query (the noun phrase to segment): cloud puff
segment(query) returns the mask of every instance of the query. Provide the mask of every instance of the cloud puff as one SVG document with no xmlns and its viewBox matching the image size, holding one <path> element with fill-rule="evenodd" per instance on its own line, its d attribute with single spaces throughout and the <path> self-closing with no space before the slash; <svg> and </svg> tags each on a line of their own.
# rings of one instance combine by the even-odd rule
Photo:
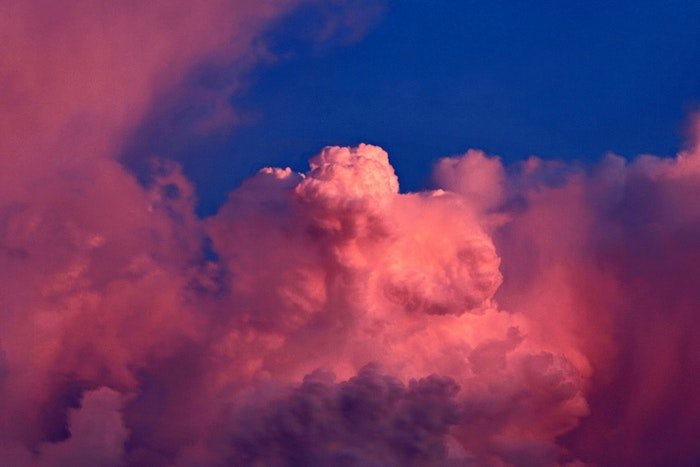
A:
<svg viewBox="0 0 700 467">
<path fill-rule="evenodd" d="M 454 396 L 460 389 L 451 379 L 434 376 L 428 376 L 419 380 L 412 380 L 406 385 L 391 376 L 381 374 L 377 366 L 369 365 L 360 369 L 358 374 L 346 381 L 335 384 L 333 374 L 317 371 L 305 377 L 302 384 L 288 392 L 284 397 L 269 402 L 264 406 L 245 406 L 237 410 L 237 415 L 226 421 L 232 430 L 227 439 L 230 448 L 228 462 L 255 465 L 434 465 L 447 463 L 448 455 L 445 440 L 449 427 L 457 423 L 461 416 Z"/>
<path fill-rule="evenodd" d="M 501 282 L 500 261 L 490 237 L 480 223 L 479 211 L 461 196 L 441 191 L 418 194 L 401 194 L 385 153 L 376 147 L 365 145 L 354 148 L 328 148 L 311 162 L 311 171 L 299 176 L 287 169 L 265 169 L 233 193 L 218 215 L 209 221 L 209 231 L 230 281 L 232 320 L 239 322 L 226 339 L 238 362 L 256 380 L 262 374 L 293 382 L 323 366 L 348 379 L 369 362 L 380 362 L 389 374 L 408 379 L 435 373 L 454 379 L 463 389 L 456 397 L 460 411 L 472 406 L 472 418 L 460 416 L 452 440 L 463 452 L 462 458 L 483 461 L 509 455 L 500 434 L 521 442 L 520 451 L 535 456 L 530 448 L 535 445 L 538 458 L 550 463 L 560 452 L 553 439 L 572 428 L 587 411 L 580 372 L 565 356 L 552 353 L 525 337 L 529 324 L 518 314 L 500 312 L 492 298 Z M 256 349 L 254 357 L 242 350 L 248 344 Z M 532 425 L 533 416 L 543 421 L 541 425 Z M 487 412 L 496 405 L 498 416 Z M 253 372 L 246 366 L 255 360 Z"/>
</svg>

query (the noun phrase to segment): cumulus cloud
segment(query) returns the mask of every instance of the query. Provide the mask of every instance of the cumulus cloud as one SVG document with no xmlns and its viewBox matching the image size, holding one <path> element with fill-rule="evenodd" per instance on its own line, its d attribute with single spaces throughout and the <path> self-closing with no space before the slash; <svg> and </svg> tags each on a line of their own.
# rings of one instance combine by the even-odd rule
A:
<svg viewBox="0 0 700 467">
<path fill-rule="evenodd" d="M 441 160 L 435 167 L 436 190 L 402 194 L 387 152 L 373 145 L 325 148 L 311 160 L 307 173 L 267 167 L 235 189 L 216 215 L 203 220 L 195 215 L 196 191 L 176 164 L 156 160 L 145 187 L 115 159 L 140 123 L 197 65 L 249 60 L 254 37 L 296 5 L 291 2 L 233 2 L 61 5 L 7 1 L 0 3 L 0 23 L 7 39 L 0 46 L 3 112 L 0 118 L 0 437 L 0 462 L 20 466 L 103 465 L 107 466 L 282 465 L 425 465 L 688 464 L 699 460 L 700 400 L 695 391 L 700 373 L 697 281 L 700 245 L 700 157 L 697 132 L 686 150 L 673 159 L 644 155 L 631 162 L 611 154 L 592 169 L 534 158 L 510 168 L 479 150 Z"/>
<path fill-rule="evenodd" d="M 631 162 L 611 154 L 590 170 L 568 168 L 562 178 L 552 183 L 531 170 L 523 170 L 520 176 L 530 180 L 508 196 L 518 200 L 507 225 L 493 236 L 503 261 L 504 285 L 497 296 L 502 307 L 520 310 L 532 323 L 531 334 L 586 357 L 590 365 L 588 399 L 592 413 L 565 439 L 584 459 L 603 464 L 691 465 L 700 457 L 693 440 L 698 432 L 698 399 L 690 390 L 697 382 L 699 363 L 696 343 L 700 328 L 695 305 L 699 298 L 691 278 L 696 276 L 697 231 L 700 225 L 696 200 L 699 188 L 697 143 L 699 135 L 695 133 L 686 150 L 673 159 L 644 155 Z M 614 444 L 614 449 L 600 449 L 606 442 Z"/>
<path fill-rule="evenodd" d="M 105 388 L 95 390 L 84 393 L 80 408 L 72 410 L 68 418 L 68 428 L 71 434 L 70 438 L 62 442 L 48 444 L 39 447 L 40 453 L 39 466 L 45 466 L 117 466 L 124 465 L 124 446 L 128 436 L 128 431 L 124 425 L 121 410 L 123 403 L 121 395 L 113 390 Z"/>
<path fill-rule="evenodd" d="M 330 368 L 342 378 L 350 378 L 367 362 L 380 362 L 387 373 L 404 381 L 432 373 L 452 378 L 461 388 L 455 396 L 459 414 L 445 441 L 465 464 L 542 465 L 577 462 L 692 462 L 698 454 L 693 445 L 697 399 L 689 393 L 699 363 L 690 347 L 697 333 L 693 289 L 693 241 L 698 213 L 683 204 L 698 192 L 695 148 L 669 160 L 645 155 L 632 162 L 611 155 L 591 169 L 532 159 L 506 171 L 497 159 L 475 151 L 438 163 L 436 179 L 452 190 L 400 195 L 382 151 L 366 145 L 355 148 L 328 148 L 312 161 L 308 174 L 295 174 L 288 169 L 265 169 L 234 193 L 208 227 L 233 291 L 244 283 L 243 298 L 230 307 L 245 317 L 229 338 L 241 343 L 241 329 L 250 325 L 246 339 L 256 342 L 257 357 L 243 356 L 239 366 L 256 361 L 252 375 L 295 382 L 319 368 Z M 486 177 L 490 183 L 458 184 L 476 173 Z M 620 441 L 614 449 L 601 449 L 607 436 Z M 659 439 L 646 449 L 645 437 Z M 367 179 L 375 180 L 364 193 Z"/>
<path fill-rule="evenodd" d="M 684 353 L 695 334 L 692 293 L 683 278 L 692 276 L 695 211 L 677 206 L 697 193 L 693 149 L 670 161 L 646 156 L 630 164 L 612 155 L 589 173 L 574 169 L 560 171 L 559 179 L 541 175 L 548 165 L 530 161 L 506 183 L 500 161 L 476 152 L 438 164 L 441 179 L 447 170 L 492 174 L 495 187 L 445 186 L 453 190 L 402 194 L 386 153 L 375 145 L 352 148 L 327 148 L 311 160 L 309 172 L 265 168 L 234 191 L 217 215 L 202 221 L 193 214 L 194 191 L 176 166 L 162 162 L 150 190 L 145 191 L 121 171 L 97 171 L 83 184 L 105 186 L 101 177 L 124 177 L 117 186 L 133 186 L 133 198 L 106 192 L 98 205 L 125 206 L 105 214 L 80 198 L 80 183 L 70 181 L 77 193 L 6 213 L 5 256 L 14 269 L 4 279 L 16 292 L 6 295 L 3 372 L 5 458 L 40 465 L 44 462 L 103 462 L 89 457 L 100 442 L 108 465 L 218 465 L 235 463 L 332 465 L 546 465 L 576 461 L 621 462 L 650 458 L 689 461 L 696 455 L 691 440 L 678 430 L 671 449 L 655 455 L 639 447 L 644 436 L 661 432 L 663 422 L 642 418 L 651 409 L 693 430 L 694 416 L 673 410 L 673 395 L 691 383 L 697 362 Z M 102 423 L 104 436 L 94 439 L 81 433 L 88 423 Z M 678 278 L 658 280 L 667 263 L 685 272 Z M 602 436 L 617 436 L 620 449 L 600 450 Z M 649 361 L 677 369 L 664 381 Z M 642 254 L 660 241 L 665 254 L 646 260 Z M 215 257 L 206 257 L 200 245 L 209 236 Z M 694 396 L 688 391 L 684 407 L 694 407 Z M 629 388 L 637 380 L 644 391 Z"/>
<path fill-rule="evenodd" d="M 226 435 L 230 451 L 228 457 L 229 462 L 251 465 L 431 465 L 446 464 L 449 454 L 446 445 L 446 436 L 450 427 L 458 422 L 460 415 L 458 406 L 453 399 L 459 388 L 451 379 L 431 375 L 405 384 L 393 377 L 382 374 L 376 366 L 370 364 L 360 369 L 357 375 L 346 381 L 335 383 L 333 373 L 316 371 L 304 377 L 302 384 L 286 392 L 284 396 L 261 407 L 244 406 L 226 421 L 232 431 Z"/>
</svg>

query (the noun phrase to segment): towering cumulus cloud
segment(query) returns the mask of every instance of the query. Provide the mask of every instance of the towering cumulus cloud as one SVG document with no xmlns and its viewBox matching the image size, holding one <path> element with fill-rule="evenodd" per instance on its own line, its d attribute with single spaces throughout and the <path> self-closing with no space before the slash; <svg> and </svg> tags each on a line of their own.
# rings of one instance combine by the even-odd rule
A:
<svg viewBox="0 0 700 467">
<path fill-rule="evenodd" d="M 700 428 L 700 397 L 696 389 L 700 376 L 700 321 L 697 279 L 700 268 L 700 204 L 700 133 L 696 118 L 687 149 L 673 159 L 644 155 L 631 162 L 610 154 L 589 171 L 533 158 L 513 168 L 508 178 L 497 160 L 474 151 L 461 158 L 443 159 L 436 168 L 437 181 L 479 203 L 498 201 L 492 211 L 501 220 L 492 237 L 501 258 L 504 284 L 495 297 L 503 309 L 522 313 L 530 325 L 529 337 L 546 343 L 569 357 L 585 376 L 584 392 L 591 413 L 579 421 L 579 426 L 558 440 L 582 459 L 604 465 L 695 465 L 700 459 L 700 450 L 696 441 Z M 489 185 L 465 183 L 477 174 L 487 175 L 495 182 Z"/>
<path fill-rule="evenodd" d="M 256 59 L 251 45 L 270 24 L 296 6 L 293 2 L 239 1 L 178 2 L 16 2 L 0 1 L 0 165 L 0 464 L 19 467 L 78 466 L 366 465 L 370 466 L 559 465 L 695 465 L 700 459 L 700 318 L 700 203 L 700 131 L 696 128 L 686 150 L 673 159 L 644 155 L 630 162 L 611 154 L 590 170 L 534 158 L 512 167 L 476 150 L 436 163 L 434 192 L 402 193 L 387 153 L 377 146 L 327 147 L 311 159 L 307 173 L 267 167 L 235 189 L 216 215 L 203 219 L 194 214 L 195 190 L 175 162 L 153 161 L 151 181 L 144 187 L 117 159 L 147 117 L 160 114 L 162 102 L 201 65 L 244 65 Z M 223 94 L 191 91 L 216 111 Z"/>
</svg>

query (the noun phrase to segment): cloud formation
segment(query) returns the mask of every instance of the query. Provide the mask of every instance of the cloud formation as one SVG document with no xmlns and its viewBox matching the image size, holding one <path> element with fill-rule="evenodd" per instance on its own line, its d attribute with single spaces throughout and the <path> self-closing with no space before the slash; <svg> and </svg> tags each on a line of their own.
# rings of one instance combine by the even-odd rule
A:
<svg viewBox="0 0 700 467">
<path fill-rule="evenodd" d="M 3 112 L 0 118 L 0 425 L 0 462 L 15 466 L 376 465 L 691 465 L 700 459 L 696 441 L 700 428 L 698 287 L 700 256 L 700 131 L 693 131 L 688 148 L 673 159 L 644 155 L 630 162 L 611 154 L 591 170 L 534 158 L 512 167 L 477 150 L 437 162 L 434 172 L 437 190 L 402 194 L 387 153 L 377 146 L 327 147 L 311 160 L 307 173 L 267 167 L 235 189 L 216 215 L 202 220 L 194 214 L 196 191 L 174 162 L 153 161 L 151 181 L 145 187 L 116 160 L 124 143 L 157 102 L 201 63 L 247 61 L 256 35 L 295 5 L 290 2 L 220 2 L 111 5 L 72 3 L 62 7 L 6 1 L 1 3 L 0 25 L 10 40 L 0 45 Z"/>
</svg>

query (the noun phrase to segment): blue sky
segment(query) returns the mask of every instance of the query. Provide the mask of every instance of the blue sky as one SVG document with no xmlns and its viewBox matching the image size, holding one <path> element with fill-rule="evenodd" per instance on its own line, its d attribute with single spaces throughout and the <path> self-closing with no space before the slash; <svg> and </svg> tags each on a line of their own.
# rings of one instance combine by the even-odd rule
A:
<svg viewBox="0 0 700 467">
<path fill-rule="evenodd" d="M 700 1 L 588 1 L 584 2 L 495 0 L 490 2 L 408 0 L 387 2 L 378 17 L 368 16 L 369 30 L 355 42 L 322 47 L 307 38 L 320 18 L 310 10 L 296 15 L 266 36 L 267 43 L 285 59 L 259 66 L 246 77 L 246 86 L 230 102 L 247 118 L 224 140 L 196 140 L 173 151 L 198 187 L 201 214 L 212 214 L 230 189 L 264 165 L 280 165 L 305 170 L 307 158 L 326 145 L 343 145 L 370 142 L 387 148 L 404 191 L 426 187 L 431 165 L 437 158 L 479 148 L 513 162 L 533 154 L 544 157 L 595 161 L 609 150 L 630 157 L 644 152 L 671 156 L 679 148 L 686 116 L 700 101 Z"/>
</svg>

